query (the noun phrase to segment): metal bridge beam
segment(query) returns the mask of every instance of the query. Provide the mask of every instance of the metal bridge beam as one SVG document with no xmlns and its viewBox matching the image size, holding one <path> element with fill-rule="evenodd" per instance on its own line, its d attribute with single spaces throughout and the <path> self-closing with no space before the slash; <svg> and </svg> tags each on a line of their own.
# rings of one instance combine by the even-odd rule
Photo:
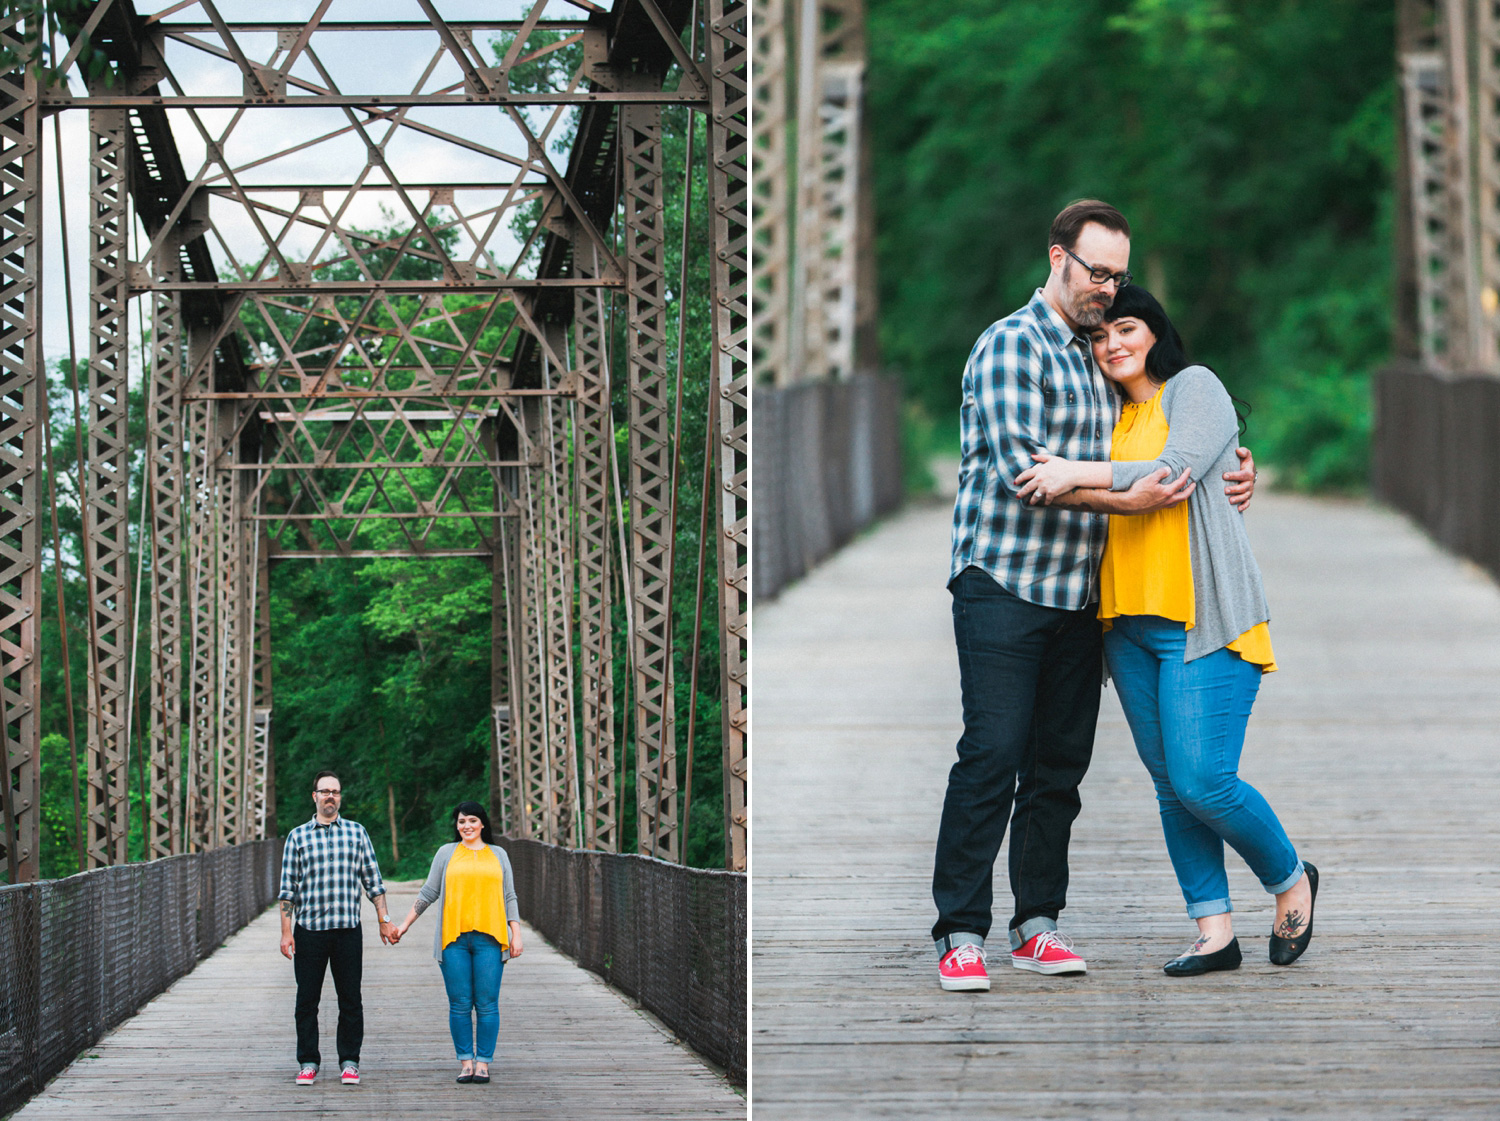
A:
<svg viewBox="0 0 1500 1121">
<path fill-rule="evenodd" d="M 41 148 L 35 72 L 24 66 L 0 74 L 0 831 L 5 873 L 12 883 L 39 877 L 40 832 L 40 678 L 36 637 L 40 611 L 39 499 L 41 423 L 39 410 L 45 388 L 38 319 L 41 236 Z M 0 18 L 0 46 L 24 59 L 21 25 L 15 18 Z"/>
<path fill-rule="evenodd" d="M 746 4 L 735 0 L 709 0 L 710 62 L 714 76 L 710 128 L 709 192 L 711 213 L 713 344 L 713 377 L 717 401 L 718 551 L 724 739 L 724 782 L 726 866 L 739 872 L 746 868 L 748 849 L 748 772 L 749 472 L 749 292 L 751 281 L 749 255 L 750 138 L 747 133 L 748 99 L 748 14 Z"/>
</svg>

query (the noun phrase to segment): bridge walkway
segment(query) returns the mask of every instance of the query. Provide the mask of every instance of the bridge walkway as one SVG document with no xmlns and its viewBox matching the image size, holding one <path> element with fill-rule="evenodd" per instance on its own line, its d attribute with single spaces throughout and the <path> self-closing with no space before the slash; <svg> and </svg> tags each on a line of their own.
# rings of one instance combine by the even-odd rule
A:
<svg viewBox="0 0 1500 1121">
<path fill-rule="evenodd" d="M 1324 873 L 1312 950 L 1294 967 L 1279 970 L 1265 961 L 1273 902 L 1232 855 L 1231 884 L 1246 962 L 1241 971 L 1173 981 L 1159 971 L 1192 938 L 1160 834 L 1153 796 L 1112 690 L 1107 691 L 1071 855 L 1072 879 L 1063 925 L 1090 963 L 1086 978 L 1044 978 L 992 961 L 993 991 L 955 995 L 938 990 L 929 931 L 932 848 L 961 713 L 946 582 L 949 507 L 914 507 L 865 536 L 756 613 L 754 689 L 756 735 L 752 1080 L 757 1121 L 837 1117 L 1295 1117 L 1423 1118 L 1500 1115 L 1500 953 L 1494 933 L 1500 893 L 1500 589 L 1485 574 L 1443 553 L 1398 516 L 1364 503 L 1261 495 L 1247 517 L 1265 575 L 1281 672 L 1265 681 L 1250 727 L 1242 772 L 1270 798 L 1299 848 Z M 1008 899 L 1002 853 L 996 899 Z"/>
<path fill-rule="evenodd" d="M 200 1118 L 231 1116 L 238 1121 L 272 1121 L 292 1116 L 439 1121 L 501 1116 L 510 1121 L 585 1121 L 639 1117 L 670 1119 L 744 1118 L 745 1098 L 654 1019 L 526 929 L 524 954 L 505 970 L 500 998 L 501 1034 L 489 1086 L 457 1085 L 441 974 L 431 955 L 430 914 L 395 948 L 382 945 L 366 908 L 363 994 L 366 1025 L 359 1086 L 340 1085 L 333 1039 L 338 1009 L 331 980 L 326 981 L 320 1017 L 324 1066 L 313 1087 L 295 1086 L 294 985 L 291 964 L 279 954 L 279 919 L 273 907 L 71 1065 L 11 1118 L 16 1121 Z M 392 914 L 405 915 L 420 884 L 388 884 Z"/>
</svg>

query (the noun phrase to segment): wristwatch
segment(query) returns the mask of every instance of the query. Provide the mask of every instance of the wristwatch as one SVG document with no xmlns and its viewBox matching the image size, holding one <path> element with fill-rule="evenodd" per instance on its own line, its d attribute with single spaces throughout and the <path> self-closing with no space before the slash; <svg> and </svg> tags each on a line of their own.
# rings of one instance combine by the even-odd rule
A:
<svg viewBox="0 0 1500 1121">
<path fill-rule="evenodd" d="M 383 924 L 388 924 L 390 921 L 388 914 L 380 916 L 378 921 Z"/>
</svg>

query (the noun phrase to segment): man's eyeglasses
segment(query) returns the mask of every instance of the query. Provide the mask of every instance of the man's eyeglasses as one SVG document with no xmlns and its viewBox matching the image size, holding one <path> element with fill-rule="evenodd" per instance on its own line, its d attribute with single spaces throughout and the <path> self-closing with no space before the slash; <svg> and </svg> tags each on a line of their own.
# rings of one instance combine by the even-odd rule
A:
<svg viewBox="0 0 1500 1121">
<path fill-rule="evenodd" d="M 315 789 L 314 794 L 322 796 L 332 796 L 337 797 L 341 796 L 341 790 L 321 789 Z"/>
<path fill-rule="evenodd" d="M 1091 266 L 1070 250 L 1065 248 L 1065 252 L 1087 270 L 1091 282 L 1097 285 L 1102 285 L 1112 280 L 1116 283 L 1117 289 L 1122 289 L 1130 284 L 1134 275 L 1128 271 L 1113 273 L 1106 268 Z"/>
</svg>

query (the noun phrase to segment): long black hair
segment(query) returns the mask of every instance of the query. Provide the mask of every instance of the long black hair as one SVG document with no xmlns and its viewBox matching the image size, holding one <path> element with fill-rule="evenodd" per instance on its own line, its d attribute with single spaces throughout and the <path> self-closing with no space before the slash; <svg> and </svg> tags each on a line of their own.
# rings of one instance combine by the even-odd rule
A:
<svg viewBox="0 0 1500 1121">
<path fill-rule="evenodd" d="M 481 838 L 484 843 L 493 844 L 493 838 L 490 821 L 487 811 L 480 803 L 473 801 L 465 801 L 458 804 L 453 814 L 454 836 L 455 841 L 462 842 L 462 838 L 457 829 L 457 820 L 459 816 L 471 816 L 478 817 L 481 822 Z"/>
<path fill-rule="evenodd" d="M 1157 299 L 1140 285 L 1131 284 L 1117 291 L 1113 302 L 1104 315 L 1104 321 L 1111 322 L 1124 318 L 1135 318 L 1144 323 L 1157 339 L 1145 357 L 1145 373 L 1154 384 L 1161 385 L 1191 364 L 1179 333 Z M 1251 407 L 1247 402 L 1231 394 L 1241 435 L 1246 431 Z"/>
</svg>

